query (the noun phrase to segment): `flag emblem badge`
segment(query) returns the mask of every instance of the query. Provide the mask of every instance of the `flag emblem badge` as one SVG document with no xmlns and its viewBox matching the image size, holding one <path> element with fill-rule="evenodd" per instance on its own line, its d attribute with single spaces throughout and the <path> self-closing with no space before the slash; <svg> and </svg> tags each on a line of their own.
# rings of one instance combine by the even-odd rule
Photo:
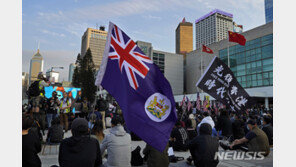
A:
<svg viewBox="0 0 296 167">
<path fill-rule="evenodd" d="M 171 104 L 169 99 L 165 96 L 159 93 L 154 93 L 154 94 L 150 96 L 147 100 L 145 104 L 145 111 L 149 118 L 156 122 L 161 122 L 165 120 L 169 115 L 171 110 Z"/>
</svg>

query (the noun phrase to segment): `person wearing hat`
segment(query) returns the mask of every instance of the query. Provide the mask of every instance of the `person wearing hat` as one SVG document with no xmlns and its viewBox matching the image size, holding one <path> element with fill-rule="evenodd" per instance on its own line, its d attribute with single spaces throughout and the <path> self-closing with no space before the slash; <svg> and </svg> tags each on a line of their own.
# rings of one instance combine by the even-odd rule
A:
<svg viewBox="0 0 296 167">
<path fill-rule="evenodd" d="M 229 146 L 225 145 L 227 144 L 220 143 L 220 146 L 225 150 L 229 149 L 232 150 L 241 149 L 245 151 L 252 152 L 264 152 L 264 154 L 262 155 L 266 156 L 268 155 L 270 151 L 268 138 L 264 131 L 263 131 L 257 127 L 256 121 L 252 119 L 249 119 L 247 122 L 247 127 L 249 130 L 249 132 L 243 138 L 234 140 L 234 142 Z M 242 147 L 245 143 L 247 147 L 247 149 L 246 149 L 243 147 Z"/>
<path fill-rule="evenodd" d="M 60 146 L 58 159 L 60 167 L 98 167 L 102 165 L 102 160 L 99 142 L 95 139 L 91 137 L 90 136 L 89 132 L 88 123 L 86 119 L 82 118 L 76 118 L 72 123 L 71 127 L 72 137 L 64 139 L 61 143 Z"/>
</svg>

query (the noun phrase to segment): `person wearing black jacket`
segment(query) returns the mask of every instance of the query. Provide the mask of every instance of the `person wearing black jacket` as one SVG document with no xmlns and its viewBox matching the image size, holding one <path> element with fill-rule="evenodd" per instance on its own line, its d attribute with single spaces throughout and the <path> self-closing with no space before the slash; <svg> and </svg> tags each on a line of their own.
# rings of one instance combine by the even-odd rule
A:
<svg viewBox="0 0 296 167">
<path fill-rule="evenodd" d="M 33 131 L 29 131 L 29 130 L 32 126 L 33 123 L 33 119 L 29 116 L 24 116 L 23 114 L 22 121 L 22 166 L 25 167 L 41 167 L 41 161 L 38 155 L 38 154 L 41 150 L 41 143 L 37 134 Z"/>
<path fill-rule="evenodd" d="M 47 136 L 47 142 L 52 143 L 60 143 L 63 139 L 64 134 L 63 131 L 63 127 L 60 123 L 60 121 L 59 117 L 57 117 L 53 119 L 51 123 L 53 125 L 49 128 Z"/>
<path fill-rule="evenodd" d="M 262 129 L 266 134 L 268 138 L 269 144 L 271 147 L 273 144 L 273 131 L 272 122 L 272 118 L 269 116 L 265 116 L 263 117 L 262 126 L 263 124 Z"/>
<path fill-rule="evenodd" d="M 222 110 L 221 113 L 220 118 L 219 116 L 218 121 L 216 126 L 216 130 L 219 131 L 221 130 L 222 132 L 222 136 L 227 137 L 227 138 L 231 136 L 232 134 L 232 123 L 228 115 L 228 112 L 226 110 Z"/>
<path fill-rule="evenodd" d="M 101 155 L 99 142 L 94 138 L 90 137 L 89 132 L 88 126 L 88 122 L 83 118 L 76 118 L 72 123 L 71 129 L 72 133 L 73 136 L 69 138 L 63 140 L 60 145 L 59 155 L 58 159 L 60 167 L 98 167 L 102 165 L 102 159 Z"/>
<path fill-rule="evenodd" d="M 245 124 L 241 118 L 240 115 L 236 114 L 235 115 L 235 119 L 233 123 L 232 122 L 233 137 L 234 141 L 235 139 L 239 139 L 243 137 L 244 137 L 245 133 L 244 132 L 244 128 Z"/>
<path fill-rule="evenodd" d="M 196 167 L 215 167 L 218 165 L 219 161 L 218 159 L 215 159 L 215 155 L 218 150 L 219 144 L 218 139 L 211 136 L 212 132 L 212 128 L 210 124 L 206 123 L 202 123 L 199 129 L 199 133 L 200 135 L 195 137 L 195 138 L 187 143 L 187 147 L 188 147 L 192 156 L 192 158 Z"/>
<path fill-rule="evenodd" d="M 174 148 L 172 149 L 175 151 L 187 151 L 186 144 L 189 138 L 188 139 L 188 134 L 185 128 L 181 126 L 181 122 L 182 121 L 178 120 L 174 128 L 171 133 L 170 146 Z"/>
</svg>

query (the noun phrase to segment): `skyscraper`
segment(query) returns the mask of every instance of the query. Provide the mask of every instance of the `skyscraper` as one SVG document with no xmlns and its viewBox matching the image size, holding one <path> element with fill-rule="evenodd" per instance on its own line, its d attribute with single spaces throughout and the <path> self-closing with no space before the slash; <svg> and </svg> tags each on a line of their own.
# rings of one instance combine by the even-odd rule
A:
<svg viewBox="0 0 296 167">
<path fill-rule="evenodd" d="M 273 20 L 273 0 L 266 0 L 264 1 L 265 7 L 265 17 L 266 23 L 272 22 Z"/>
<path fill-rule="evenodd" d="M 69 66 L 69 72 L 68 81 L 71 82 L 72 82 L 73 74 L 74 74 L 74 70 L 76 67 L 77 66 L 73 63 L 72 62 Z"/>
<path fill-rule="evenodd" d="M 29 80 L 29 84 L 33 83 L 33 82 L 38 79 L 37 78 L 39 72 L 43 72 L 43 63 L 44 63 L 42 55 L 39 53 L 39 49 L 38 49 L 36 54 L 34 54 L 30 62 Z"/>
<path fill-rule="evenodd" d="M 209 45 L 215 42 L 221 41 L 222 40 L 228 38 L 228 31 L 233 31 L 233 15 L 229 13 L 222 11 L 218 9 L 216 9 L 201 17 L 195 21 L 196 31 L 196 49 L 200 48 L 202 44 Z"/>
<path fill-rule="evenodd" d="M 28 73 L 24 72 L 22 72 L 22 99 L 26 99 L 27 98 L 26 91 L 28 90 L 29 84 L 29 80 Z"/>
<path fill-rule="evenodd" d="M 87 28 L 87 29 L 82 37 L 81 51 L 81 55 L 83 58 L 88 48 L 90 48 L 90 49 L 92 53 L 93 60 L 96 70 L 98 70 L 101 63 L 104 51 L 106 40 L 107 35 L 107 31 L 105 31 L 105 27 L 101 26 L 100 29 Z"/>
<path fill-rule="evenodd" d="M 184 54 L 192 51 L 193 49 L 193 24 L 189 22 L 186 22 L 185 18 L 183 18 L 182 22 L 179 23 L 178 28 L 177 26 L 175 33 L 176 31 L 176 53 L 179 54 Z"/>
</svg>

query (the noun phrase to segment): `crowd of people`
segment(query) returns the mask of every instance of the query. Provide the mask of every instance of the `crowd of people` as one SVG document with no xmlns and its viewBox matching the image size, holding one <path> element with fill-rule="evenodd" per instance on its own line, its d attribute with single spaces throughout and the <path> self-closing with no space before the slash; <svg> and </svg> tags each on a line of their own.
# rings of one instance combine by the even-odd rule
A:
<svg viewBox="0 0 296 167">
<path fill-rule="evenodd" d="M 37 167 L 41 166 L 41 161 L 38 155 L 41 151 L 41 144 L 59 144 L 58 162 L 60 167 L 95 167 L 99 166 L 124 167 L 142 165 L 145 160 L 149 167 L 166 167 L 171 163 L 186 159 L 187 164 L 191 164 L 197 166 L 218 166 L 219 160 L 215 158 L 215 154 L 218 150 L 219 146 L 226 150 L 238 150 L 256 152 L 264 152 L 264 156 L 268 156 L 273 143 L 273 112 L 262 107 L 257 107 L 243 113 L 232 112 L 227 108 L 220 109 L 218 112 L 211 108 L 198 110 L 194 107 L 188 111 L 177 104 L 176 109 L 178 116 L 178 120 L 172 130 L 167 146 L 163 152 L 160 152 L 151 146 L 147 144 L 143 150 L 144 158 L 140 153 L 141 148 L 137 147 L 135 150 L 131 150 L 131 141 L 140 139 L 126 127 L 121 111 L 114 102 L 113 108 L 108 108 L 107 102 L 101 99 L 92 104 L 89 103 L 86 98 L 81 99 L 80 97 L 74 100 L 68 97 L 67 92 L 63 92 L 63 97 L 59 99 L 56 92 L 52 92 L 52 97 L 47 100 L 42 92 L 38 96 L 30 99 L 29 105 L 23 106 L 22 129 L 22 156 L 23 166 Z M 190 151 L 191 157 L 175 157 L 173 151 Z M 40 89 L 46 85 L 42 80 L 42 76 L 39 76 Z M 64 134 L 71 129 L 71 137 L 65 139 Z M 71 112 L 73 107 L 75 107 L 75 113 Z M 105 157 L 107 159 L 105 163 L 102 162 Z M 107 134 L 105 129 L 109 129 Z"/>
</svg>

